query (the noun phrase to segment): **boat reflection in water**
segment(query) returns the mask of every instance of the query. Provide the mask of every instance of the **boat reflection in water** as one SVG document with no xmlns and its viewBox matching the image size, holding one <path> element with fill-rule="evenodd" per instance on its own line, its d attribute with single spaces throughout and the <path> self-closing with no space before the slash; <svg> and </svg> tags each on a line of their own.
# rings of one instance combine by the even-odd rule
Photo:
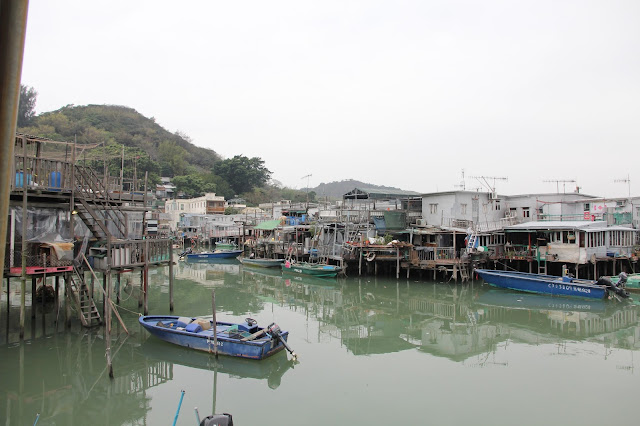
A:
<svg viewBox="0 0 640 426">
<path fill-rule="evenodd" d="M 267 381 L 269 389 L 276 389 L 280 385 L 283 375 L 298 363 L 293 360 L 289 360 L 285 352 L 281 352 L 263 360 L 258 361 L 225 356 L 216 357 L 212 355 L 195 351 L 191 349 L 169 345 L 156 339 L 147 339 L 141 346 L 143 354 L 150 360 L 161 361 L 173 364 L 177 364 L 188 367 L 207 370 L 229 375 L 229 377 L 236 379 L 243 379 L 247 378 Z"/>
<path fill-rule="evenodd" d="M 349 288 L 344 294 L 343 304 L 335 308 L 331 318 L 346 348 L 357 355 L 417 349 L 424 352 L 462 362 L 476 356 L 484 357 L 494 352 L 498 346 L 512 343 L 539 344 L 581 340 L 610 345 L 625 349 L 640 349 L 639 305 L 597 300 L 577 300 L 501 290 L 492 290 L 484 286 L 393 286 L 383 289 L 368 284 Z"/>
</svg>

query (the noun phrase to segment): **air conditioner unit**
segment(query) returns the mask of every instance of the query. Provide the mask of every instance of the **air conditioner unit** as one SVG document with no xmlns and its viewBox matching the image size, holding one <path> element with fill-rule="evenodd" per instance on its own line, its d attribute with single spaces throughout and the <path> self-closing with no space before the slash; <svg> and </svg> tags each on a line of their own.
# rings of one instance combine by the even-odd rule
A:
<svg viewBox="0 0 640 426">
<path fill-rule="evenodd" d="M 416 225 L 419 226 L 426 226 L 427 224 L 427 223 L 426 219 L 420 218 L 419 217 L 416 221 Z"/>
<path fill-rule="evenodd" d="M 489 199 L 492 200 L 497 200 L 498 198 L 497 194 L 494 192 L 490 192 L 489 195 Z"/>
</svg>

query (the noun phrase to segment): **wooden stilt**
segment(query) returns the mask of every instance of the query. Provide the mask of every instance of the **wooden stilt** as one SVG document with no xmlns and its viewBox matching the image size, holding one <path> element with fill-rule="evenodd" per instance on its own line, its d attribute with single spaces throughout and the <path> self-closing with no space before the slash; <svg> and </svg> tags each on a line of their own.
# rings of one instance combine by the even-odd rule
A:
<svg viewBox="0 0 640 426">
<path fill-rule="evenodd" d="M 169 248 L 169 288 L 170 308 L 170 312 L 173 312 L 174 309 L 173 286 L 174 275 L 173 270 L 173 245 L 170 241 Z"/>
<path fill-rule="evenodd" d="M 36 317 L 36 310 L 35 312 L 36 306 L 35 300 L 36 294 L 37 280 L 36 276 L 32 276 L 32 283 L 31 288 L 32 286 L 31 296 L 32 300 L 31 301 L 31 317 L 32 319 Z"/>
</svg>

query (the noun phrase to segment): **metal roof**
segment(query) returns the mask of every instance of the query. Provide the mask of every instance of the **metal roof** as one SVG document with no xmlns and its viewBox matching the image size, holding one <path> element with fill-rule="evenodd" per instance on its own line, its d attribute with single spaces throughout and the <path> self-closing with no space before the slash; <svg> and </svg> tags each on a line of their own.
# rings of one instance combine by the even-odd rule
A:
<svg viewBox="0 0 640 426">
<path fill-rule="evenodd" d="M 530 221 L 532 222 L 527 222 L 505 227 L 505 231 L 515 231 L 538 230 L 554 230 L 577 229 L 581 230 L 594 229 L 606 229 L 607 225 L 605 221 Z"/>
<path fill-rule="evenodd" d="M 281 222 L 278 218 L 277 220 L 270 220 L 262 222 L 254 227 L 253 229 L 262 230 L 271 230 L 275 229 L 279 227 Z"/>
<path fill-rule="evenodd" d="M 392 199 L 396 198 L 419 197 L 420 193 L 412 191 L 407 191 L 398 189 L 388 188 L 387 189 L 363 187 L 358 187 L 343 195 L 343 198 L 352 199 Z"/>
</svg>

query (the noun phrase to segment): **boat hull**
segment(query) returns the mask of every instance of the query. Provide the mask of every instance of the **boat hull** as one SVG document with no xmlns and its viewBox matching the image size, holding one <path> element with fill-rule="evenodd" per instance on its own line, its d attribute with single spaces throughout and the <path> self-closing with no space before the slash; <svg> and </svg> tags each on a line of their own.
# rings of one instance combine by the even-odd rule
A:
<svg viewBox="0 0 640 426">
<path fill-rule="evenodd" d="M 237 259 L 244 265 L 265 268 L 271 268 L 280 267 L 284 263 L 284 259 L 260 259 L 242 258 Z"/>
<path fill-rule="evenodd" d="M 241 250 L 229 250 L 227 251 L 218 251 L 210 253 L 191 253 L 186 255 L 187 260 L 197 260 L 218 259 L 226 259 L 235 258 L 244 252 Z"/>
<path fill-rule="evenodd" d="M 165 325 L 178 323 L 180 317 L 174 316 L 143 316 L 139 318 L 140 324 L 152 335 L 166 342 L 204 352 L 213 353 L 217 343 L 217 354 L 222 355 L 259 360 L 269 357 L 283 350 L 284 346 L 279 339 L 266 337 L 248 341 L 243 341 L 239 338 L 230 337 L 227 331 L 236 324 L 221 322 L 217 322 L 217 339 L 214 340 L 212 329 L 198 332 L 190 332 L 175 326 L 169 327 Z M 281 331 L 281 337 L 286 341 L 288 337 L 288 331 Z"/>
<path fill-rule="evenodd" d="M 336 277 L 341 270 L 340 268 L 332 265 L 313 265 L 301 263 L 299 264 L 293 264 L 289 262 L 285 262 L 282 266 L 282 271 L 287 273 L 310 276 L 317 277 Z"/>
<path fill-rule="evenodd" d="M 578 280 L 567 277 L 561 277 L 506 271 L 502 271 L 478 269 L 476 271 L 483 280 L 493 286 L 532 293 L 545 294 L 556 296 L 564 296 L 585 298 L 592 299 L 603 299 L 608 296 L 607 289 L 590 281 Z"/>
</svg>

